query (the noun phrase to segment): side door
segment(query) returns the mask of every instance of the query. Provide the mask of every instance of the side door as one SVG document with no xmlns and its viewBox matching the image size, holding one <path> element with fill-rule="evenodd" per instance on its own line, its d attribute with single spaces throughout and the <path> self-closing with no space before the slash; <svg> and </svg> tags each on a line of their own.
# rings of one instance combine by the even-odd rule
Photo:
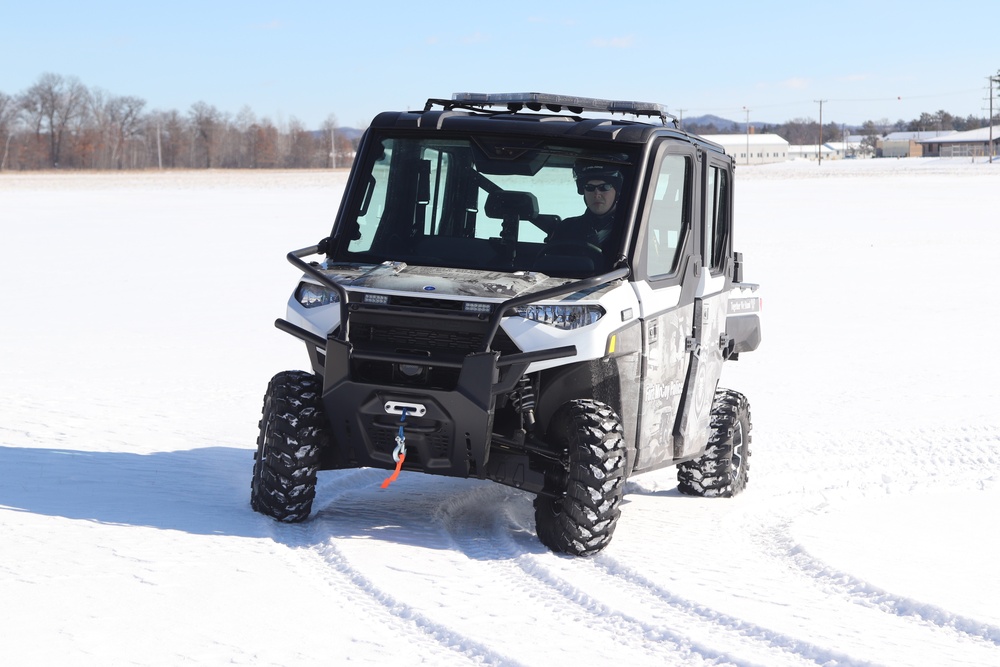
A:
<svg viewBox="0 0 1000 667">
<path fill-rule="evenodd" d="M 648 183 L 635 244 L 633 267 L 636 278 L 633 283 L 640 306 L 643 355 L 637 442 L 636 472 L 670 465 L 676 458 L 676 433 L 692 357 L 687 343 L 694 328 L 695 306 L 701 262 L 701 234 L 696 225 L 702 203 L 695 196 L 701 162 L 697 150 L 691 144 L 665 140 L 655 149 L 648 173 Z"/>
<path fill-rule="evenodd" d="M 693 306 L 692 328 L 686 345 L 690 358 L 675 436 L 675 458 L 688 458 L 698 455 L 706 446 L 710 432 L 711 411 L 715 393 L 722 372 L 725 325 L 732 268 L 728 262 L 732 225 L 732 170 L 729 158 L 707 151 L 701 161 L 701 187 L 698 194 L 701 205 L 696 226 L 699 250 L 704 259 L 698 273 Z"/>
</svg>

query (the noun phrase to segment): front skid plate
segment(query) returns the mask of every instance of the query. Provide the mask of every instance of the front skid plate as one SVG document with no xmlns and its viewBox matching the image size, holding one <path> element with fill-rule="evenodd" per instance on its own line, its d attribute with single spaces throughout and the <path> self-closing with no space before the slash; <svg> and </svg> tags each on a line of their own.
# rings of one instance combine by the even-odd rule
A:
<svg viewBox="0 0 1000 667">
<path fill-rule="evenodd" d="M 482 475 L 488 460 L 495 401 L 493 390 L 498 376 L 497 363 L 499 352 L 469 354 L 464 358 L 455 390 L 450 391 L 416 387 L 391 387 L 352 380 L 351 375 L 351 344 L 330 339 L 327 346 L 323 401 L 334 439 L 340 452 L 336 467 L 370 467 L 391 468 L 395 465 L 392 456 L 401 424 L 407 450 L 406 468 L 446 475 L 466 477 Z M 408 405 L 412 409 L 403 418 L 403 411 Z"/>
</svg>

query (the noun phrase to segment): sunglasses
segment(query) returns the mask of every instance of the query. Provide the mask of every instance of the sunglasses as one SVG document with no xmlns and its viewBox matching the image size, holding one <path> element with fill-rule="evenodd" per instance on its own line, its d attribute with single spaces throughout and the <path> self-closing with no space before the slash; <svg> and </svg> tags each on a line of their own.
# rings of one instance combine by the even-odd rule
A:
<svg viewBox="0 0 1000 667">
<path fill-rule="evenodd" d="M 608 183 L 603 183 L 601 184 L 585 184 L 583 189 L 587 192 L 592 192 L 596 191 L 603 192 L 607 192 L 613 189 L 615 185 Z"/>
</svg>

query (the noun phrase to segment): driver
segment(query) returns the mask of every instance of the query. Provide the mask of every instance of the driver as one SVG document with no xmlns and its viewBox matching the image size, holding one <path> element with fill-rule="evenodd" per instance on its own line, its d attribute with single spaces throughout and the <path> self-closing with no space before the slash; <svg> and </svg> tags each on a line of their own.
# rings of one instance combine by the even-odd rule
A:
<svg viewBox="0 0 1000 667">
<path fill-rule="evenodd" d="M 623 182 L 622 173 L 615 167 L 604 165 L 592 165 L 574 170 L 578 193 L 583 195 L 586 208 L 583 214 L 562 220 L 550 236 L 550 241 L 558 241 L 562 239 L 581 239 L 600 247 L 607 253 L 609 249 L 606 243 L 612 234 L 617 204 Z"/>
</svg>

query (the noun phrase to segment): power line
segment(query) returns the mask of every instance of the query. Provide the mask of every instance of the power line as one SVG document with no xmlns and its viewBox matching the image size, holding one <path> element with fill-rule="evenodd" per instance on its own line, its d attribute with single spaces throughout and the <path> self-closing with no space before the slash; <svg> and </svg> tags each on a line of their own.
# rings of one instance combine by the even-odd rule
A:
<svg viewBox="0 0 1000 667">
<path fill-rule="evenodd" d="M 943 92 L 919 95 L 900 95 L 888 97 L 862 98 L 830 98 L 823 102 L 846 103 L 871 103 L 905 101 L 946 97 L 977 92 L 982 89 L 968 89 L 959 91 Z M 757 110 L 801 106 L 817 102 L 817 100 L 797 100 L 787 102 L 768 104 L 759 104 L 753 106 Z M 692 113 L 702 113 L 742 112 L 745 108 L 728 107 L 698 108 L 686 110 Z"/>
</svg>

